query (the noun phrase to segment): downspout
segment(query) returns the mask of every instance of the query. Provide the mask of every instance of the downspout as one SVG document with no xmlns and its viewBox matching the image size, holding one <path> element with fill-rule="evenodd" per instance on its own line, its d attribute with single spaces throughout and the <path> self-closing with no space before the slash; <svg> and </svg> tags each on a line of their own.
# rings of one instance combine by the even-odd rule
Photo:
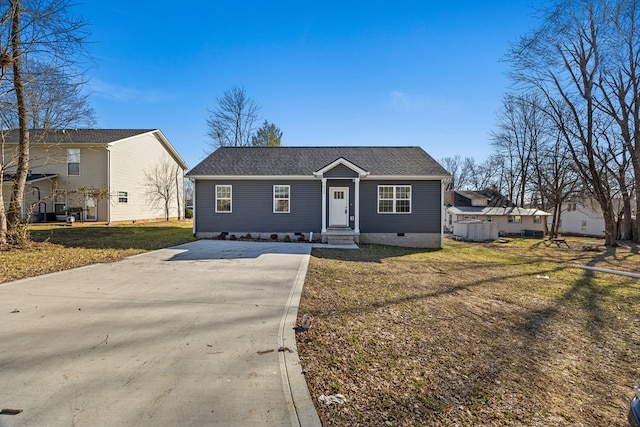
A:
<svg viewBox="0 0 640 427">
<path fill-rule="evenodd" d="M 107 189 L 108 193 L 107 206 L 106 211 L 107 209 L 107 224 L 111 224 L 111 196 L 112 192 L 111 185 L 112 181 L 111 170 L 111 156 L 110 145 L 105 146 L 107 153 Z"/>
<path fill-rule="evenodd" d="M 192 233 L 195 238 L 196 234 L 196 214 L 197 216 L 196 209 L 196 180 L 191 178 L 189 178 L 193 185 L 193 193 L 192 198 L 193 196 L 192 204 L 193 208 L 192 213 Z"/>
<path fill-rule="evenodd" d="M 444 240 L 443 242 L 444 236 L 444 225 L 446 213 L 444 202 L 444 198 L 445 178 L 441 179 L 441 199 L 440 204 L 441 208 L 440 231 L 440 248 L 442 249 L 444 244 Z"/>
</svg>

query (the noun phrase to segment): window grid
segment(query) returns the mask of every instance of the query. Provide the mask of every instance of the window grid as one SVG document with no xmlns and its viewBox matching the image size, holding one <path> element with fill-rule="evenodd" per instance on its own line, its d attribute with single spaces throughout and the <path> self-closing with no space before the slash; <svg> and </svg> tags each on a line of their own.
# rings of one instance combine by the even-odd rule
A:
<svg viewBox="0 0 640 427">
<path fill-rule="evenodd" d="M 118 197 L 118 203 L 128 203 L 128 192 L 124 191 L 118 191 L 117 195 Z"/>
<path fill-rule="evenodd" d="M 67 151 L 67 176 L 80 176 L 80 148 L 68 148 Z"/>
<path fill-rule="evenodd" d="M 273 185 L 273 213 L 290 213 L 290 185 Z"/>
<path fill-rule="evenodd" d="M 404 185 L 400 186 L 388 185 L 378 186 L 378 213 L 411 213 L 411 186 Z"/>
<path fill-rule="evenodd" d="M 215 213 L 232 213 L 232 185 L 216 185 L 216 204 Z"/>
</svg>

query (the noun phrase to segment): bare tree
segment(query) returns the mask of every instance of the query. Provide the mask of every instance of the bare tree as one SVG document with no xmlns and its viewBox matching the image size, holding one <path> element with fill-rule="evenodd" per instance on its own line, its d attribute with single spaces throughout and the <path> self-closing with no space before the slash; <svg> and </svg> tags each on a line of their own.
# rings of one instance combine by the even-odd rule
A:
<svg viewBox="0 0 640 427">
<path fill-rule="evenodd" d="M 185 204 L 193 204 L 194 188 L 193 182 L 189 179 L 185 179 L 184 182 L 184 196 Z"/>
<path fill-rule="evenodd" d="M 460 155 L 454 155 L 456 156 L 443 158 L 440 162 L 448 172 L 453 176 L 448 186 L 448 190 L 476 190 L 479 188 L 473 187 L 474 184 L 484 180 L 483 178 L 479 178 L 475 175 L 480 173 L 481 166 L 476 164 L 475 158 L 467 157 L 462 159 Z"/>
<path fill-rule="evenodd" d="M 217 99 L 218 104 L 217 108 L 210 111 L 210 116 L 207 122 L 208 130 L 207 134 L 212 140 L 211 146 L 214 150 L 219 147 L 234 146 L 232 147 L 248 146 L 252 145 L 251 140 L 254 133 L 255 124 L 259 117 L 259 106 L 255 101 L 248 97 L 244 88 L 237 86 L 225 92 L 222 97 Z"/>
<path fill-rule="evenodd" d="M 640 5 L 638 0 L 622 0 L 612 3 L 607 16 L 607 30 L 605 34 L 605 42 L 606 54 L 603 59 L 604 65 L 598 81 L 599 96 L 596 100 L 596 107 L 612 118 L 619 130 L 615 133 L 621 137 L 622 144 L 629 154 L 629 159 L 633 167 L 634 186 L 636 190 L 640 188 L 640 99 L 638 95 L 640 91 Z M 640 243 L 640 215 L 636 215 L 635 222 L 632 227 L 633 240 Z M 623 195 L 625 201 L 624 216 L 630 215 L 630 210 L 629 194 Z M 636 206 L 640 206 L 640 193 L 636 192 Z M 627 173 L 620 170 L 618 175 L 620 179 Z M 626 234 L 626 224 L 621 231 Z"/>
<path fill-rule="evenodd" d="M 82 93 L 82 88 L 85 82 L 80 76 L 73 76 L 60 69 L 38 62 L 29 65 L 26 74 L 26 86 L 30 120 L 30 127 L 34 129 L 54 129 L 95 127 L 95 113 L 88 100 L 88 96 Z"/>
<path fill-rule="evenodd" d="M 524 206 L 529 192 L 527 187 L 532 180 L 534 166 L 533 157 L 538 145 L 543 137 L 546 124 L 544 115 L 540 110 L 540 101 L 534 94 L 526 93 L 522 94 L 508 94 L 504 97 L 502 110 L 498 115 L 497 130 L 492 133 L 493 145 L 496 153 L 503 158 L 503 177 L 506 185 L 508 198 L 520 206 Z"/>
<path fill-rule="evenodd" d="M 262 126 L 257 130 L 255 134 L 252 138 L 252 145 L 258 147 L 280 147 L 283 133 L 276 125 L 265 120 Z"/>
<path fill-rule="evenodd" d="M 145 193 L 150 204 L 163 209 L 166 221 L 170 219 L 171 208 L 175 199 L 177 203 L 178 211 L 180 208 L 180 195 L 181 189 L 179 185 L 179 167 L 170 159 L 165 157 L 150 170 L 145 172 Z"/>
<path fill-rule="evenodd" d="M 464 163 L 463 168 L 468 177 L 466 187 L 470 189 L 478 191 L 484 189 L 493 188 L 499 191 L 503 190 L 499 177 L 496 177 L 496 172 L 500 170 L 501 161 L 498 156 L 491 156 L 481 163 L 477 163 L 474 158 L 466 157 Z"/>
<path fill-rule="evenodd" d="M 602 162 L 606 156 L 597 134 L 598 112 L 594 101 L 601 67 L 603 27 L 609 12 L 608 4 L 595 0 L 560 1 L 548 11 L 542 28 L 530 35 L 522 38 L 512 49 L 509 56 L 513 66 L 513 76 L 515 80 L 526 85 L 529 89 L 537 92 L 545 102 L 545 112 L 562 137 L 574 161 L 576 170 L 582 179 L 589 187 L 602 209 L 605 226 L 605 246 L 616 246 L 615 224 L 612 206 L 612 195 L 609 176 Z"/>
<path fill-rule="evenodd" d="M 532 201 L 533 205 L 551 214 L 551 224 L 545 223 L 545 232 L 550 235 L 558 235 L 562 212 L 562 203 L 567 200 L 569 196 L 574 195 L 583 189 L 582 183 L 573 166 L 573 160 L 565 145 L 561 136 L 557 133 L 545 139 L 543 143 L 537 145 L 533 158 L 536 195 Z"/>
<path fill-rule="evenodd" d="M 37 62 L 59 70 L 71 69 L 76 66 L 78 53 L 82 52 L 83 41 L 86 35 L 82 20 L 74 18 L 70 12 L 72 4 L 66 0 L 11 0 L 0 3 L 0 86 L 2 94 L 13 94 L 15 98 L 15 111 L 19 132 L 19 140 L 15 159 L 15 178 L 13 182 L 9 209 L 5 216 L 4 209 L 0 209 L 0 244 L 6 241 L 7 232 L 15 231 L 21 226 L 24 192 L 30 161 L 30 132 L 31 119 L 28 92 L 28 81 L 25 64 Z M 3 152 L 2 158 L 4 167 L 6 159 Z M 0 206 L 5 204 L 0 195 Z"/>
</svg>

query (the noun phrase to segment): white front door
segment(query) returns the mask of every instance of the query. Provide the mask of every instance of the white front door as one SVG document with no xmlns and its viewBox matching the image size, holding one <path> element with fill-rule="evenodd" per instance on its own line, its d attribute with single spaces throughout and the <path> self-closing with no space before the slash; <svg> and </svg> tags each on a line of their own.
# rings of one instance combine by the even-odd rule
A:
<svg viewBox="0 0 640 427">
<path fill-rule="evenodd" d="M 348 204 L 349 198 L 348 191 L 348 187 L 331 187 L 329 194 L 330 199 L 329 204 L 329 227 L 348 227 L 349 224 L 348 219 Z"/>
</svg>

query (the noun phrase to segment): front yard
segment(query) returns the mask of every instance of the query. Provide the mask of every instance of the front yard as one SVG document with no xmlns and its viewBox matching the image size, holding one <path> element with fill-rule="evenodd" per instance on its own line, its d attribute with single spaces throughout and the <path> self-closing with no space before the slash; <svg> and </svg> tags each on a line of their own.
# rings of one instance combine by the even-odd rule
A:
<svg viewBox="0 0 640 427">
<path fill-rule="evenodd" d="M 192 222 L 188 220 L 178 221 L 134 224 L 130 225 L 76 225 L 69 227 L 58 224 L 42 224 L 30 226 L 32 241 L 26 248 L 0 252 L 0 283 L 73 268 L 100 262 L 113 262 L 145 251 L 158 249 L 194 240 L 192 236 Z"/>
<path fill-rule="evenodd" d="M 505 243 L 477 244 L 448 241 L 440 252 L 364 245 L 360 251 L 334 250 L 313 250 L 298 316 L 309 313 L 315 318 L 309 331 L 297 335 L 299 352 L 313 401 L 325 426 L 414 426 L 550 426 L 626 426 L 627 404 L 640 377 L 640 313 L 640 280 L 580 269 L 581 264 L 640 273 L 640 257 L 636 246 L 624 246 L 604 252 L 582 251 L 594 248 L 595 242 L 569 238 L 571 249 L 545 246 L 540 240 L 515 239 Z M 319 395 L 344 394 L 347 403 L 328 406 L 318 402 Z"/>
</svg>

